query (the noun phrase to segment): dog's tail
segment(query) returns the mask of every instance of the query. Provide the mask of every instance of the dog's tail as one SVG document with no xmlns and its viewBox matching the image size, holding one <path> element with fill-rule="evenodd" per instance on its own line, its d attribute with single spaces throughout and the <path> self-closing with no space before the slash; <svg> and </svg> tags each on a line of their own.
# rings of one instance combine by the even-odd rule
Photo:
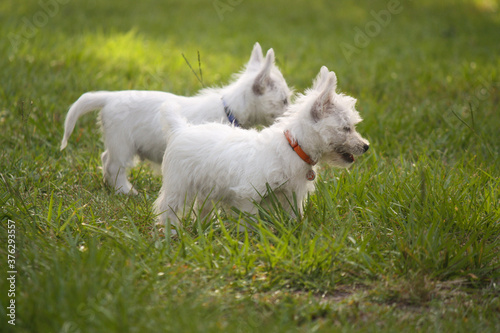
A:
<svg viewBox="0 0 500 333">
<path fill-rule="evenodd" d="M 98 92 L 89 92 L 82 95 L 70 108 L 67 115 L 65 120 L 64 135 L 62 140 L 60 149 L 63 150 L 66 146 L 69 138 L 74 129 L 76 122 L 82 115 L 92 111 L 102 109 L 106 105 L 107 99 L 109 96 L 109 92 L 103 91 Z"/>
<path fill-rule="evenodd" d="M 177 107 L 173 108 L 168 106 L 164 103 L 161 108 L 161 113 L 160 111 L 162 128 L 165 137 L 168 143 L 170 137 L 178 130 L 189 125 L 187 119 L 182 116 Z"/>
</svg>

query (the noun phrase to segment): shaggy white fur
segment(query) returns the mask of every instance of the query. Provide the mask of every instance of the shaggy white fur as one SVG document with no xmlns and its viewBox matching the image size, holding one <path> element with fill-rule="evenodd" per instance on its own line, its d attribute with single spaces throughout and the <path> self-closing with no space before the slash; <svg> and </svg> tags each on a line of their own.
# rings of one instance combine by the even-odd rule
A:
<svg viewBox="0 0 500 333">
<path fill-rule="evenodd" d="M 355 125 L 362 120 L 355 108 L 356 99 L 335 92 L 337 82 L 335 73 L 323 66 L 312 87 L 304 95 L 300 95 L 297 100 L 276 123 L 260 132 L 215 124 L 191 125 L 181 116 L 173 112 L 163 112 L 163 118 L 168 128 L 167 147 L 162 164 L 163 183 L 159 196 L 155 203 L 155 210 L 159 217 L 159 224 L 178 223 L 178 218 L 182 218 L 183 209 L 192 205 L 198 210 L 205 201 L 204 215 L 209 213 L 215 203 L 227 207 L 235 207 L 241 211 L 256 213 L 254 202 L 261 202 L 270 187 L 285 208 L 294 192 L 300 209 L 309 191 L 314 189 L 313 176 L 316 162 L 326 162 L 338 167 L 349 167 L 354 161 L 354 155 L 361 155 L 369 149 L 369 142 L 362 138 L 355 129 Z M 309 159 L 302 158 L 292 147 L 292 143 L 298 145 Z M 289 133 L 291 143 L 286 139 L 285 132 Z"/>
<path fill-rule="evenodd" d="M 247 128 L 257 125 L 269 125 L 285 111 L 290 98 L 291 92 L 279 69 L 274 64 L 274 52 L 271 48 L 264 59 L 260 45 L 256 42 L 249 61 L 244 71 L 236 75 L 233 82 L 222 88 L 210 88 L 201 90 L 196 96 L 190 97 L 178 96 L 170 93 L 155 91 L 123 91 L 109 92 L 105 91 L 85 93 L 73 104 L 68 112 L 65 123 L 65 131 L 60 150 L 65 148 L 78 118 L 82 115 L 91 111 L 100 109 L 101 126 L 106 150 L 102 155 L 104 179 L 120 193 L 136 194 L 137 192 L 127 178 L 127 168 L 132 167 L 135 156 L 160 164 L 166 147 L 165 135 L 162 130 L 160 113 L 180 112 L 190 123 L 200 124 L 207 122 L 217 122 L 230 125 L 229 117 L 234 118 L 240 126 Z M 229 111 L 231 115 L 225 114 Z"/>
</svg>

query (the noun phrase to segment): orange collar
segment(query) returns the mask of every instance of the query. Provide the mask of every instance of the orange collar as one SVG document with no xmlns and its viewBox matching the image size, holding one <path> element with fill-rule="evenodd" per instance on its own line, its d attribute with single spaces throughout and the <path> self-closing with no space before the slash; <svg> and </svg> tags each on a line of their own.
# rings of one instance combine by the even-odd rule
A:
<svg viewBox="0 0 500 333">
<path fill-rule="evenodd" d="M 302 149 L 298 143 L 293 139 L 292 138 L 289 131 L 287 129 L 284 133 L 284 134 L 287 140 L 292 148 L 302 160 L 311 165 L 315 165 L 317 163 L 311 159 Z"/>
</svg>

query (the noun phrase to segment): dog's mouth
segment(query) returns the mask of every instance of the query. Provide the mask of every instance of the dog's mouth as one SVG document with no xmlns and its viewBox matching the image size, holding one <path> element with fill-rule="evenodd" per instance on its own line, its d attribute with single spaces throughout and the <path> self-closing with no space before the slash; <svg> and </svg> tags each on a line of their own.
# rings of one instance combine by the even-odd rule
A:
<svg viewBox="0 0 500 333">
<path fill-rule="evenodd" d="M 353 163 L 355 160 L 353 155 L 349 153 L 340 153 L 340 154 L 344 160 L 345 161 L 349 163 Z"/>
</svg>

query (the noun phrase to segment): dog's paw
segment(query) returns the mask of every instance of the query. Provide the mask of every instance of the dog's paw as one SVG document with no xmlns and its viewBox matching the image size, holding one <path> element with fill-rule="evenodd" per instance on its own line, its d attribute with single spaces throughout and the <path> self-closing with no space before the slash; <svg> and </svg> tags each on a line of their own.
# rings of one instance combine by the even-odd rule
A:
<svg viewBox="0 0 500 333">
<path fill-rule="evenodd" d="M 138 193 L 138 191 L 132 187 L 128 189 L 125 189 L 122 187 L 115 189 L 115 194 L 135 195 L 139 194 Z"/>
<path fill-rule="evenodd" d="M 161 222 L 157 222 L 156 221 L 155 226 L 160 234 L 161 236 L 165 237 L 166 235 L 166 226 Z M 174 236 L 178 235 L 178 233 L 176 229 L 171 225 L 169 225 L 170 231 L 170 237 L 174 237 Z"/>
</svg>

